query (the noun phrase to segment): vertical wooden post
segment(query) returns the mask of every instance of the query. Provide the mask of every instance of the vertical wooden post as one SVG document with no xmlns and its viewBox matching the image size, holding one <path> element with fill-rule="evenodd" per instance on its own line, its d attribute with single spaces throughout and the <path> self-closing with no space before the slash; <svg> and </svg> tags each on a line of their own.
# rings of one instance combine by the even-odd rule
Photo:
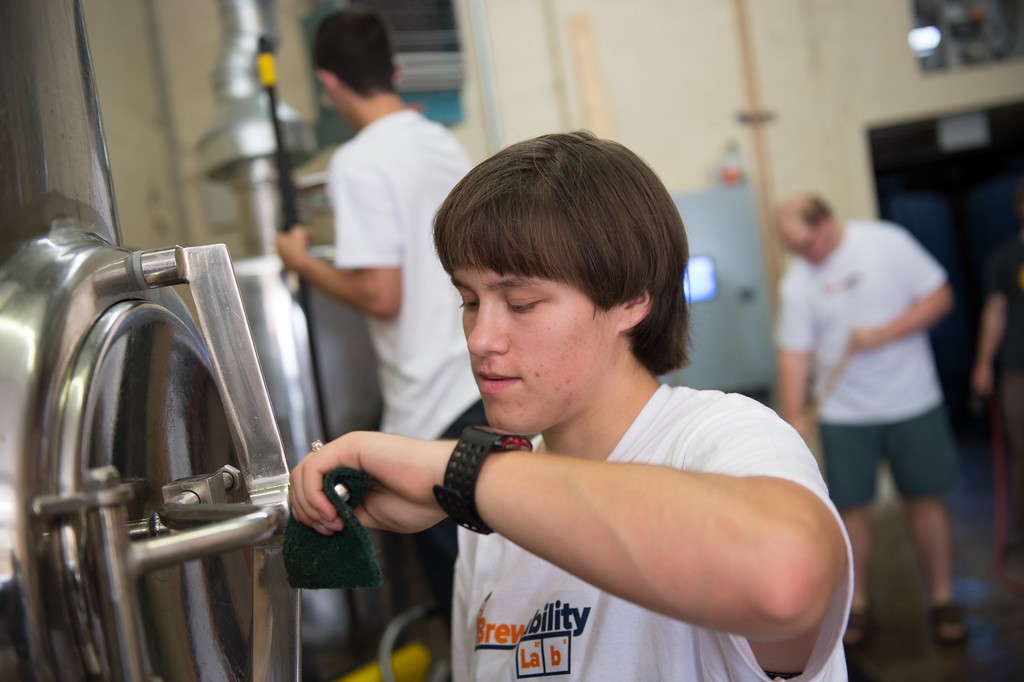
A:
<svg viewBox="0 0 1024 682">
<path fill-rule="evenodd" d="M 614 128 L 609 108 L 607 90 L 603 74 L 601 70 L 594 39 L 591 17 L 585 14 L 577 14 L 570 17 L 568 24 L 569 34 L 579 84 L 583 98 L 584 121 L 587 128 L 600 138 L 614 138 Z"/>
<path fill-rule="evenodd" d="M 759 224 L 761 232 L 769 291 L 768 298 L 773 316 L 777 310 L 778 283 L 782 269 L 780 244 L 774 227 L 774 194 L 773 179 L 767 146 L 765 126 L 771 119 L 762 109 L 745 0 L 733 0 L 736 15 L 738 40 L 741 56 L 740 64 L 746 111 L 741 119 L 751 126 L 757 183 L 755 190 L 759 211 Z"/>
</svg>

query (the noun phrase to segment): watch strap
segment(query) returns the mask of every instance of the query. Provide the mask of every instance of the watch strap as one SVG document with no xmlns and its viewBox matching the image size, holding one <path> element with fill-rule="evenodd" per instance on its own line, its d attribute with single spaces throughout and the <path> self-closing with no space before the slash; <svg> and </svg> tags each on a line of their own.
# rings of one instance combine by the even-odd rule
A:
<svg viewBox="0 0 1024 682">
<path fill-rule="evenodd" d="M 485 457 L 497 450 L 532 450 L 532 443 L 524 436 L 501 434 L 476 427 L 468 427 L 462 433 L 447 464 L 443 485 L 434 485 L 433 492 L 439 505 L 459 525 L 482 534 L 488 534 L 493 531 L 479 516 L 475 501 L 475 488 Z"/>
</svg>

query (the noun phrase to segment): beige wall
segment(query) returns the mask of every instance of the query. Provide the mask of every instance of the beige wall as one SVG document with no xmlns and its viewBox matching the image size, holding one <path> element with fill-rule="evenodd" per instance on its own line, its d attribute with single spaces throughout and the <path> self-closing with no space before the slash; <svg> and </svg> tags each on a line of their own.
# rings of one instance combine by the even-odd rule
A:
<svg viewBox="0 0 1024 682">
<path fill-rule="evenodd" d="M 773 198 L 798 189 L 812 188 L 830 197 L 841 214 L 868 216 L 875 212 L 867 128 L 1024 99 L 1024 60 L 930 75 L 921 73 L 905 41 L 911 22 L 909 3 L 896 0 L 754 0 L 710 2 L 696 0 L 455 0 L 468 65 L 463 101 L 467 118 L 455 131 L 476 161 L 498 146 L 541 133 L 585 127 L 599 128 L 634 149 L 651 163 L 674 192 L 705 187 L 728 142 L 736 139 L 753 175 L 758 171 L 753 132 L 736 117 L 748 108 L 736 7 L 746 8 L 757 89 L 764 109 L 774 117 L 764 129 L 765 176 L 758 185 L 772 188 Z M 221 29 L 215 0 L 91 2 L 84 3 L 125 243 L 147 248 L 175 241 L 228 241 L 232 237 L 214 229 L 217 195 L 204 187 L 195 147 L 213 119 L 213 93 L 209 75 L 217 55 Z M 314 109 L 300 22 L 310 4 L 301 0 L 281 0 L 276 4 L 282 39 L 279 59 L 282 98 L 308 117 Z M 165 68 L 167 107 L 160 107 L 159 68 Z M 477 60 L 486 46 L 493 69 Z M 323 167 L 322 156 L 303 170 Z M 485 34 L 472 30 L 475 24 L 487 26 Z M 497 128 L 494 141 L 487 124 Z"/>
<path fill-rule="evenodd" d="M 771 6 L 790 5 L 789 30 L 781 25 L 771 35 L 760 29 L 755 35 L 767 108 L 779 113 L 777 124 L 771 126 L 770 138 L 776 188 L 782 193 L 812 185 L 834 199 L 837 209 L 847 214 L 870 215 L 875 212 L 874 191 L 867 134 L 868 128 L 959 112 L 1024 99 L 1024 60 L 941 73 L 921 73 L 905 41 L 911 25 L 910 3 L 885 0 L 803 0 L 799 2 L 751 3 L 756 26 L 764 27 L 771 19 Z M 803 89 L 795 79 L 807 79 Z"/>
</svg>

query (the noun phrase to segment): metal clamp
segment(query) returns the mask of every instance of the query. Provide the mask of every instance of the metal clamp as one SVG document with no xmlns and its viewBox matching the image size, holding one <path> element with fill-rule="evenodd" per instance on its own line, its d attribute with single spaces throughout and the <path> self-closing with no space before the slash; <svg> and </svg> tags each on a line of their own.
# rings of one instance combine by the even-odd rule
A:
<svg viewBox="0 0 1024 682">
<path fill-rule="evenodd" d="M 257 545 L 284 531 L 286 517 L 280 508 L 238 504 L 199 504 L 165 503 L 159 514 L 169 529 L 181 524 L 192 528 L 174 534 L 131 542 L 127 531 L 127 504 L 133 499 L 135 486 L 121 482 L 117 468 L 107 466 L 86 471 L 81 492 L 63 496 L 41 496 L 33 501 L 33 510 L 40 517 L 51 519 L 70 517 L 84 511 L 86 520 L 86 542 L 90 554 L 96 558 L 100 607 L 112 629 L 104 633 L 115 679 L 133 680 L 149 678 L 150 667 L 135 585 L 136 579 L 145 573 L 188 561 Z M 206 479 L 225 481 L 223 469 Z"/>
</svg>

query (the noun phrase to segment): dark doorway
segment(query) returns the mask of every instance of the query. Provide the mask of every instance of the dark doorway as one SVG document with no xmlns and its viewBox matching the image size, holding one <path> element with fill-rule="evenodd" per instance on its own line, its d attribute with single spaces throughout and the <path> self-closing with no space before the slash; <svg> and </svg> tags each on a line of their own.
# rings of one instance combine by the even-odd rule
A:
<svg viewBox="0 0 1024 682">
<path fill-rule="evenodd" d="M 1012 195 L 1016 183 L 1024 179 L 1024 102 L 972 112 L 962 113 L 869 130 L 880 217 L 905 226 L 946 269 L 957 300 L 957 310 L 933 329 L 931 336 L 939 372 L 954 425 L 959 428 L 984 427 L 972 405 L 969 387 L 969 377 L 974 358 L 977 323 L 983 296 L 982 277 L 985 261 L 993 247 L 1019 233 L 1019 224 L 1013 210 Z"/>
</svg>

